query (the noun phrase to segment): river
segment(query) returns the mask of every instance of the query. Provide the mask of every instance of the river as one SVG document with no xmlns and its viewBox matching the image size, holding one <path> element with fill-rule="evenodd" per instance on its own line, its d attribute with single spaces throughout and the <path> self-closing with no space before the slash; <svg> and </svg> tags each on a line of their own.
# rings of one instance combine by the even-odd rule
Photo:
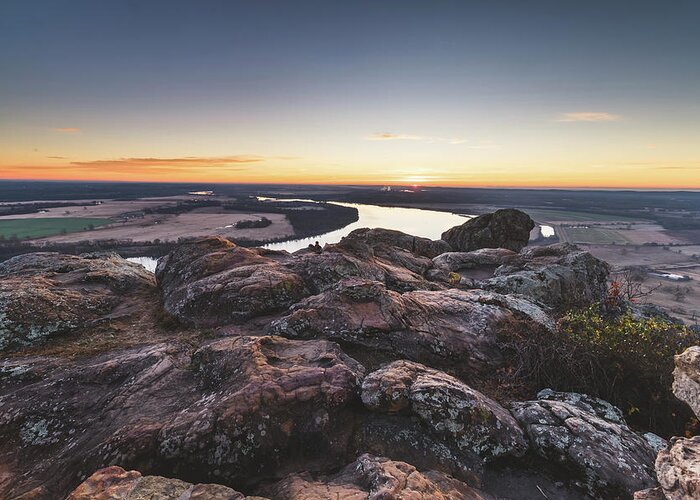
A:
<svg viewBox="0 0 700 500">
<path fill-rule="evenodd" d="M 355 229 L 367 227 L 372 228 L 381 228 L 398 230 L 413 235 L 433 239 L 439 239 L 444 231 L 454 226 L 460 225 L 473 216 L 456 214 L 448 212 L 412 208 L 388 207 L 363 204 L 332 202 L 338 205 L 356 208 L 358 212 L 359 220 L 344 227 L 318 236 L 296 239 L 264 245 L 265 248 L 294 252 L 318 241 L 321 246 L 331 243 L 337 243 L 343 237 Z M 158 260 L 150 257 L 134 257 L 127 260 L 141 264 L 149 270 L 154 271 Z M 554 230 L 549 226 L 540 226 L 541 235 L 546 237 L 554 234 Z M 315 202 L 315 200 L 297 199 L 290 199 L 284 200 L 269 198 L 258 198 L 262 200 Z"/>
</svg>

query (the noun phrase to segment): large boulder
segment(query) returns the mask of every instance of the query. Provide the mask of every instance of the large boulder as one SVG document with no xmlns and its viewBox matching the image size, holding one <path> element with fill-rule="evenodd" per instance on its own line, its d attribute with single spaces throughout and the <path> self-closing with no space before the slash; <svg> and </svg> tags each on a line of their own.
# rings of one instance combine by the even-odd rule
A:
<svg viewBox="0 0 700 500">
<path fill-rule="evenodd" d="M 215 484 L 192 484 L 176 479 L 166 478 L 158 476 L 143 476 L 137 471 L 127 471 L 117 466 L 111 466 L 97 471 L 82 483 L 68 496 L 66 500 L 127 500 L 148 499 L 171 500 L 243 500 L 250 498 L 226 486 Z"/>
<path fill-rule="evenodd" d="M 495 270 L 493 277 L 480 282 L 475 286 L 503 294 L 517 294 L 549 309 L 562 310 L 574 307 L 585 307 L 600 301 L 606 296 L 609 265 L 571 244 L 565 243 L 541 247 L 530 247 Z"/>
<path fill-rule="evenodd" d="M 178 474 L 196 468 L 215 471 L 215 476 L 232 481 L 248 481 L 260 474 L 271 474 L 290 465 L 286 461 L 308 462 L 304 466 L 325 468 L 344 459 L 352 427 L 348 406 L 357 398 L 358 386 L 365 369 L 330 342 L 296 342 L 278 338 L 262 337 L 226 339 L 204 347 L 194 353 L 192 360 L 203 387 L 217 398 L 210 400 L 204 397 L 181 411 L 161 428 L 159 435 L 159 454 L 166 460 L 176 462 Z"/>
<path fill-rule="evenodd" d="M 350 442 L 363 367 L 327 341 L 294 341 L 272 337 L 229 337 L 206 344 L 192 353 L 190 346 L 160 344 L 70 361 L 51 358 L 16 358 L 0 361 L 0 470 L 0 498 L 13 498 L 39 487 L 45 488 L 47 498 L 60 498 L 97 468 L 116 464 L 148 474 L 153 472 L 191 482 L 245 484 L 292 470 L 325 471 L 345 464 Z"/>
<path fill-rule="evenodd" d="M 484 464 L 479 457 L 461 450 L 448 440 L 444 440 L 441 436 L 430 431 L 418 417 L 407 412 L 395 414 L 372 412 L 362 419 L 354 434 L 352 446 L 355 454 L 368 453 L 406 462 L 420 469 L 437 470 L 450 475 L 473 486 L 479 486 Z"/>
<path fill-rule="evenodd" d="M 395 361 L 366 376 L 362 386 L 362 402 L 371 410 L 388 414 L 406 413 L 418 416 L 430 432 L 438 436 L 444 442 L 471 457 L 477 457 L 484 462 L 506 455 L 523 456 L 528 446 L 522 430 L 509 411 L 496 402 L 451 376 L 444 373 L 410 361 Z"/>
<path fill-rule="evenodd" d="M 389 255 L 397 249 L 405 250 L 416 256 L 425 257 L 431 259 L 443 253 L 451 251 L 451 247 L 444 240 L 432 240 L 425 238 L 415 236 L 399 231 L 380 228 L 361 228 L 353 231 L 341 239 L 337 246 L 344 248 L 351 248 L 358 243 L 366 245 L 372 248 L 379 254 L 384 253 L 388 253 Z"/>
<path fill-rule="evenodd" d="M 519 300 L 520 310 L 505 297 L 492 293 L 475 290 L 414 291 L 401 294 L 387 289 L 383 283 L 360 280 L 345 280 L 326 292 L 306 299 L 292 307 L 289 314 L 270 324 L 269 333 L 300 339 L 324 338 L 352 346 L 358 351 L 371 355 L 383 353 L 387 359 L 408 359 L 440 367 L 453 366 L 461 372 L 471 372 L 499 366 L 503 359 L 498 344 L 498 335 L 501 328 L 509 328 L 516 318 L 524 318 L 526 324 L 533 328 L 543 327 L 546 315 L 536 306 Z"/>
<path fill-rule="evenodd" d="M 155 289 L 155 278 L 141 266 L 127 261 L 115 254 L 88 254 L 76 256 L 45 252 L 21 255 L 0 263 L 0 350 L 30 345 L 42 342 L 49 338 L 77 331 L 83 328 L 95 328 L 100 324 L 129 316 L 140 308 L 145 295 L 151 294 Z"/>
<path fill-rule="evenodd" d="M 675 363 L 673 387 L 674 394 L 680 399 L 688 404 L 696 415 L 700 417 L 700 346 L 694 346 L 687 349 L 682 353 L 676 356 L 674 360 Z"/>
<path fill-rule="evenodd" d="M 301 277 L 282 264 L 290 258 L 288 253 L 240 247 L 222 238 L 206 238 L 182 244 L 159 261 L 156 271 L 158 283 L 162 290 L 165 310 L 183 323 L 201 326 L 212 326 L 230 323 L 242 322 L 254 317 L 282 310 L 310 293 Z"/>
<path fill-rule="evenodd" d="M 305 473 L 291 475 L 273 486 L 263 489 L 262 494 L 281 500 L 330 499 L 364 500 L 399 499 L 464 500 L 489 500 L 491 496 L 470 487 L 466 484 L 440 472 L 434 471 L 420 471 L 410 464 L 364 454 L 336 474 L 317 478 Z"/>
<path fill-rule="evenodd" d="M 327 290 L 343 279 L 354 277 L 382 282 L 390 289 L 402 292 L 421 289 L 435 289 L 440 286 L 427 280 L 423 275 L 432 265 L 431 259 L 415 254 L 409 250 L 377 244 L 372 245 L 363 239 L 343 240 L 339 243 L 325 246 L 321 253 L 297 252 L 291 261 L 287 262 L 286 266 L 301 276 L 314 294 Z"/>
<path fill-rule="evenodd" d="M 659 484 L 659 488 L 641 491 L 635 495 L 635 499 L 643 500 L 652 499 L 679 500 L 693 498 L 700 498 L 700 435 L 690 438 L 673 437 L 667 447 L 660 451 L 656 459 L 655 468 Z M 677 397 L 688 404 L 696 415 L 700 416 L 700 346 L 692 346 L 679 355 L 675 356 L 675 363 L 673 391 Z"/>
<path fill-rule="evenodd" d="M 442 234 L 442 240 L 446 241 L 455 251 L 467 252 L 483 248 L 503 248 L 518 252 L 527 245 L 531 231 L 535 225 L 532 219 L 524 212 L 514 209 L 502 209 L 492 213 L 484 214 L 469 220 L 460 226 L 453 227 Z"/>
<path fill-rule="evenodd" d="M 392 247 L 382 241 L 390 240 L 386 235 L 375 242 L 367 234 L 355 232 L 337 245 L 327 245 L 321 253 L 303 251 L 293 254 L 259 248 L 244 248 L 222 238 L 206 238 L 182 244 L 159 261 L 155 276 L 162 291 L 165 310 L 184 324 L 209 327 L 245 322 L 253 318 L 281 312 L 305 297 L 323 292 L 343 279 L 354 277 L 384 282 L 389 288 L 401 291 L 440 288 L 437 284 L 428 281 L 421 275 L 433 265 L 431 259 L 400 247 Z M 429 252 L 431 240 L 415 243 L 421 251 Z M 392 232 L 401 242 L 410 236 L 402 233 Z M 385 230 L 371 230 L 381 236 Z"/>
<path fill-rule="evenodd" d="M 673 438 L 669 444 L 668 448 L 660 452 L 656 460 L 656 472 L 663 496 L 668 500 L 680 500 L 700 498 L 700 435 L 690 438 Z"/>
<path fill-rule="evenodd" d="M 620 411 L 605 401 L 576 393 L 559 393 L 549 390 L 540 392 L 537 400 L 516 403 L 512 405 L 513 414 L 526 431 L 532 448 L 539 456 L 565 467 L 591 495 L 604 498 L 629 497 L 639 490 L 656 486 L 656 481 L 653 467 L 656 451 L 647 440 L 630 429 L 625 422 Z"/>
</svg>

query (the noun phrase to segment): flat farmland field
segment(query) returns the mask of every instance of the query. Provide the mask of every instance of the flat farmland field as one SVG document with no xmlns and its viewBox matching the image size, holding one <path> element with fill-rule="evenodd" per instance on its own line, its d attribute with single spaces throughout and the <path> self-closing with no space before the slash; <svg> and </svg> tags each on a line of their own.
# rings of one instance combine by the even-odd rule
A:
<svg viewBox="0 0 700 500">
<path fill-rule="evenodd" d="M 557 229 L 560 238 L 571 243 L 600 244 L 624 244 L 631 243 L 631 240 L 624 235 L 621 231 L 611 229 L 599 228 L 564 227 L 560 226 Z"/>
<path fill-rule="evenodd" d="M 535 220 L 542 222 L 557 222 L 561 221 L 576 222 L 610 222 L 614 221 L 629 222 L 642 220 L 623 216 L 591 213 L 561 210 L 537 209 L 523 208 L 522 210 L 527 213 Z"/>
<path fill-rule="evenodd" d="M 60 218 L 54 217 L 52 218 L 46 218 L 4 219 L 0 220 L 0 236 L 7 239 L 15 237 L 19 239 L 36 238 L 83 231 L 88 230 L 92 227 L 99 227 L 113 222 L 106 218 L 72 218 L 74 217 Z"/>
</svg>

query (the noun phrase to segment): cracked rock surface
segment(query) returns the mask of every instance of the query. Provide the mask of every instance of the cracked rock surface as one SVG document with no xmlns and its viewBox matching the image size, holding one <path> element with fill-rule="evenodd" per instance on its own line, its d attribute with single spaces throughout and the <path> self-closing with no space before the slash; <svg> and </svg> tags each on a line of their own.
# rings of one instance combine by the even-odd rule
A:
<svg viewBox="0 0 700 500">
<path fill-rule="evenodd" d="M 480 370 L 501 364 L 503 359 L 497 344 L 498 330 L 518 317 L 525 317 L 534 328 L 545 327 L 546 315 L 536 306 L 528 303 L 529 309 L 520 308 L 518 303 L 508 301 L 505 297 L 474 290 L 415 291 L 401 294 L 387 289 L 382 283 L 355 279 L 341 282 L 324 293 L 308 298 L 292 307 L 289 314 L 271 323 L 269 333 L 300 339 L 323 338 L 371 350 L 383 351 L 389 359 L 405 358 L 430 365 L 446 366 L 457 365 L 461 371 Z"/>
<path fill-rule="evenodd" d="M 0 479 L 0 496 L 7 497 L 41 486 L 49 499 L 98 468 L 113 464 L 140 470 L 166 470 L 168 474 L 191 482 L 234 481 L 244 484 L 283 467 L 300 467 L 306 470 L 344 463 L 354 415 L 348 407 L 355 399 L 364 369 L 333 344 L 325 341 L 304 342 L 272 337 L 231 337 L 209 343 L 191 353 L 172 345 L 163 344 L 63 365 L 48 373 L 33 373 L 40 360 L 30 359 L 2 362 L 2 371 L 19 380 L 4 380 L 0 401 L 0 424 L 4 438 L 0 446 L 6 476 Z"/>
<path fill-rule="evenodd" d="M 95 326 L 120 316 L 127 316 L 138 306 L 138 295 L 147 294 L 155 289 L 154 277 L 140 266 L 113 254 L 74 256 L 51 253 L 34 253 L 17 256 L 0 263 L 0 350 L 38 344 L 50 338 L 67 334 L 82 328 Z"/>
<path fill-rule="evenodd" d="M 354 500 L 408 499 L 463 500 L 491 500 L 492 497 L 446 475 L 435 471 L 427 471 L 421 472 L 411 465 L 404 462 L 394 461 L 365 454 L 336 474 L 315 478 L 307 474 L 294 474 L 271 488 L 262 490 L 272 498 L 283 500 L 297 500 L 315 498 L 334 498 Z"/>
<path fill-rule="evenodd" d="M 544 391 L 538 400 L 513 403 L 512 410 L 515 417 L 524 429 L 533 450 L 542 457 L 560 464 L 573 472 L 585 488 L 593 495 L 609 498 L 618 495 L 628 497 L 638 490 L 656 485 L 653 464 L 656 452 L 644 438 L 630 429 L 621 417 L 620 412 L 607 402 L 573 393 L 556 393 L 552 391 Z"/>
<path fill-rule="evenodd" d="M 67 500 L 112 500 L 120 499 L 129 500 L 154 499 L 169 500 L 238 500 L 253 499 L 225 486 L 214 484 L 198 484 L 194 485 L 180 480 L 155 476 L 143 476 L 137 471 L 127 471 L 117 466 L 111 466 L 97 471 L 81 484 L 68 496 Z"/>
<path fill-rule="evenodd" d="M 48 499 L 77 498 L 266 498 L 481 499 L 541 500 L 542 496 L 572 500 L 615 494 L 627 499 L 633 487 L 656 487 L 652 467 L 656 448 L 666 446 L 657 437 L 632 433 L 614 406 L 584 395 L 545 392 L 536 400 L 511 405 L 514 392 L 502 392 L 497 384 L 506 359 L 498 337 L 516 327 L 523 336 L 557 328 L 552 311 L 565 294 L 584 290 L 584 301 L 594 301 L 608 274 L 605 265 L 570 245 L 517 250 L 500 248 L 463 250 L 449 244 L 382 229 L 360 229 L 333 245 L 291 253 L 241 247 L 219 237 L 182 243 L 158 263 L 156 277 L 114 255 L 29 254 L 0 263 L 0 410 L 0 498 Z M 541 271 L 546 278 L 536 285 L 492 287 L 494 279 L 520 279 Z M 512 238 L 491 226 L 470 242 Z"/>
<path fill-rule="evenodd" d="M 406 361 L 396 361 L 368 375 L 362 385 L 362 401 L 369 409 L 387 414 L 407 413 L 416 415 L 425 423 L 430 432 L 434 433 L 451 446 L 462 452 L 488 461 L 506 455 L 523 456 L 528 448 L 523 432 L 509 411 L 496 402 L 451 376 L 417 363 Z"/>
</svg>

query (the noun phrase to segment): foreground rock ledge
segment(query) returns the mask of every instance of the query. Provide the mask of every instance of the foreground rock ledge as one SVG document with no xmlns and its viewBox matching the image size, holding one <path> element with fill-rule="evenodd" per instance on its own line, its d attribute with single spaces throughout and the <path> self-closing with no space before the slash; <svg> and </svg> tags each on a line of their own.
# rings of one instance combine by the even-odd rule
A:
<svg viewBox="0 0 700 500">
<path fill-rule="evenodd" d="M 0 350 L 32 345 L 84 328 L 94 328 L 138 311 L 141 298 L 155 290 L 155 278 L 141 266 L 127 261 L 114 254 L 100 254 L 76 256 L 47 252 L 21 255 L 0 263 Z"/>
<path fill-rule="evenodd" d="M 99 468 L 117 465 L 124 468 L 91 484 L 128 482 L 140 473 L 139 489 L 153 484 L 195 499 L 205 484 L 207 494 L 239 495 L 236 491 L 276 498 L 304 498 L 304 491 L 358 498 L 489 498 L 475 488 L 522 500 L 540 500 L 541 495 L 578 500 L 585 497 L 580 487 L 596 480 L 586 454 L 562 456 L 533 442 L 533 428 L 513 417 L 507 397 L 491 390 L 505 359 L 499 337 L 517 328 L 522 335 L 555 328 L 553 314 L 569 293 L 579 293 L 583 306 L 601 299 L 608 267 L 577 248 L 563 244 L 516 252 L 502 248 L 455 254 L 447 243 L 380 229 L 354 231 L 337 244 L 293 253 L 243 248 L 220 238 L 208 238 L 180 245 L 158 264 L 156 288 L 153 276 L 113 255 L 24 255 L 0 265 L 0 286 L 12 307 L 1 321 L 12 321 L 0 372 L 0 497 L 62 498 Z M 636 447 L 639 436 L 625 432 L 623 420 L 609 422 L 598 413 L 618 414 L 609 405 L 562 402 L 576 407 L 582 422 L 601 421 L 595 438 L 601 443 L 622 442 L 622 450 Z M 598 483 L 596 490 L 604 498 L 618 486 Z M 567 431 L 570 419 L 556 427 L 562 434 Z M 17 317 L 26 303 L 32 314 Z M 518 485 L 499 491 L 495 484 Z M 55 329 L 56 319 L 71 323 Z"/>
<path fill-rule="evenodd" d="M 237 500 L 252 499 L 228 487 L 215 484 L 198 484 L 194 485 L 177 479 L 173 479 L 156 476 L 143 476 L 137 471 L 126 471 L 117 465 L 98 470 L 68 496 L 66 500 L 119 500 L 123 499 L 196 500 Z"/>
<path fill-rule="evenodd" d="M 624 421 L 619 410 L 605 401 L 574 393 L 559 393 L 549 390 L 540 392 L 538 400 L 513 404 L 513 413 L 529 437 L 531 447 L 538 455 L 561 464 L 582 480 L 582 485 L 593 495 L 605 498 L 628 497 L 638 490 L 655 486 L 656 482 L 653 465 L 656 452 L 644 438 L 631 430 Z"/>
<path fill-rule="evenodd" d="M 137 471 L 126 471 L 118 466 L 107 467 L 96 472 L 80 485 L 68 496 L 67 500 L 135 500 L 139 499 L 170 500 L 264 500 L 268 498 L 279 500 L 337 499 L 361 500 L 368 499 L 404 499 L 459 500 L 492 500 L 491 496 L 478 491 L 447 475 L 434 471 L 421 472 L 409 464 L 364 454 L 335 475 L 315 477 L 307 473 L 292 474 L 277 483 L 261 488 L 261 496 L 246 496 L 228 487 L 216 484 L 192 484 L 180 480 L 154 476 L 143 476 Z"/>
<path fill-rule="evenodd" d="M 367 407 L 375 411 L 391 414 L 406 413 L 417 415 L 426 425 L 429 432 L 435 433 L 451 446 L 471 457 L 476 456 L 483 460 L 491 460 L 504 455 L 523 456 L 528 447 L 522 430 L 509 412 L 496 402 L 451 376 L 419 364 L 406 361 L 396 361 L 367 376 L 362 384 L 362 400 Z"/>
<path fill-rule="evenodd" d="M 135 469 L 168 471 L 168 475 L 203 482 L 251 483 L 280 470 L 324 470 L 346 464 L 354 417 L 350 407 L 357 400 L 358 388 L 364 368 L 329 341 L 306 342 L 267 337 L 230 337 L 208 343 L 191 354 L 180 345 L 159 344 L 72 362 L 32 358 L 1 362 L 0 423 L 4 439 L 0 443 L 4 477 L 0 478 L 0 498 L 12 498 L 39 486 L 46 490 L 45 498 L 57 498 L 95 468 L 116 464 Z M 7 383 L 20 390 L 6 390 Z"/>
</svg>

